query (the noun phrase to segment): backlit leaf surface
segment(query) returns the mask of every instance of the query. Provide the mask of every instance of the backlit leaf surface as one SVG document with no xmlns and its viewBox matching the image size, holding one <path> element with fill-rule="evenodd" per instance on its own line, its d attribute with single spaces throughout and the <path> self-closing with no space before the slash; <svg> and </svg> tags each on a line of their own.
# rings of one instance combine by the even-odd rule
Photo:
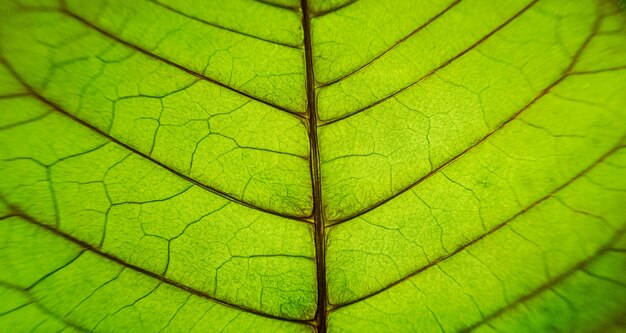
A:
<svg viewBox="0 0 626 333">
<path fill-rule="evenodd" d="M 626 312 L 626 17 L 618 2 L 597 0 L 448 0 L 444 1 L 372 0 L 136 0 L 4 0 L 0 16 L 0 330 L 10 332 L 239 332 L 243 331 L 326 332 L 560 332 L 620 330 Z"/>
</svg>

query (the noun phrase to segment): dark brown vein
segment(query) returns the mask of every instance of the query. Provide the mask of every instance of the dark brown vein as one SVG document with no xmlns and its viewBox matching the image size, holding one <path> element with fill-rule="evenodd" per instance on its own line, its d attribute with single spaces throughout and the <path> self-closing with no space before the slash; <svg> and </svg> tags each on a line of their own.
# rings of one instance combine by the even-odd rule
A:
<svg viewBox="0 0 626 333">
<path fill-rule="evenodd" d="M 207 191 L 230 201 L 255 210 L 276 216 L 300 222 L 311 223 L 307 218 L 283 214 L 263 208 L 255 206 L 240 199 L 236 198 L 229 194 L 202 183 L 174 169 L 131 146 L 124 143 L 98 128 L 70 113 L 66 111 L 58 105 L 40 94 L 29 85 L 23 79 L 5 59 L 0 59 L 0 63 L 4 64 L 15 78 L 29 91 L 30 95 L 51 108 L 54 111 L 64 116 L 90 130 L 98 134 L 102 137 L 111 142 L 159 166 L 173 174 Z"/>
<path fill-rule="evenodd" d="M 45 112 L 35 117 L 30 118 L 20 121 L 11 123 L 11 124 L 3 126 L 0 126 L 0 131 L 2 131 L 10 129 L 15 127 L 22 126 L 29 123 L 35 122 L 48 116 L 50 112 Z M 29 95 L 23 95 L 25 96 L 32 97 Z"/>
<path fill-rule="evenodd" d="M 256 2 L 269 6 L 281 9 L 292 11 L 298 11 L 299 9 L 299 7 L 284 5 L 276 3 L 266 0 L 251 0 L 255 2 Z"/>
<path fill-rule="evenodd" d="M 357 213 L 331 222 L 328 226 L 336 225 L 350 220 L 357 217 L 365 214 L 379 207 L 393 199 L 414 188 L 436 174 L 440 171 L 464 156 L 484 142 L 521 115 L 539 100 L 545 96 L 556 86 L 566 78 L 574 73 L 572 71 L 573 67 L 582 53 L 593 37 L 599 27 L 600 19 L 598 19 L 595 24 L 590 35 L 583 42 L 580 47 L 574 55 L 570 63 L 564 70 L 562 74 L 528 103 L 495 128 L 490 131 L 483 137 L 428 173 L 411 184 L 400 190 L 400 191 L 362 211 Z"/>
<path fill-rule="evenodd" d="M 325 126 L 342 120 L 358 114 L 375 106 L 395 96 L 409 88 L 418 84 L 443 69 L 483 43 L 524 13 L 540 0 L 534 0 L 528 4 L 521 10 L 476 42 L 466 49 L 421 77 L 416 81 L 367 106 L 363 107 L 345 115 L 325 121 L 325 122 L 319 126 Z"/>
<path fill-rule="evenodd" d="M 318 88 L 323 88 L 334 84 L 344 80 L 365 69 L 370 66 L 386 54 L 402 44 L 402 43 L 422 30 L 442 16 L 447 12 L 460 3 L 463 0 L 455 0 L 448 5 L 445 9 L 429 19 L 423 24 L 404 37 L 397 41 L 381 53 L 369 61 L 362 65 L 354 69 L 343 76 L 325 83 L 318 85 Z"/>
<path fill-rule="evenodd" d="M 141 47 L 124 40 L 90 22 L 82 17 L 72 12 L 65 8 L 61 8 L 61 13 L 73 18 L 89 28 L 94 30 L 106 37 L 156 60 L 176 68 L 198 78 L 209 82 L 258 102 L 290 114 L 301 119 L 306 119 L 303 115 L 297 112 L 278 105 L 237 89 L 226 84 L 206 76 L 160 56 Z"/>
<path fill-rule="evenodd" d="M 245 312 L 263 317 L 277 320 L 309 325 L 313 325 L 308 321 L 281 317 L 273 315 L 243 306 L 231 303 L 214 297 L 204 292 L 179 283 L 164 276 L 147 270 L 129 263 L 116 256 L 105 252 L 85 242 L 49 225 L 40 222 L 31 216 L 25 213 L 18 208 L 10 205 L 10 208 L 14 211 L 13 215 L 21 218 L 25 221 L 40 227 L 84 249 L 111 261 L 115 262 L 121 266 L 150 277 L 169 285 L 194 295 L 211 301 L 227 307 Z"/>
<path fill-rule="evenodd" d="M 301 0 L 301 6 L 303 15 L 302 20 L 302 24 L 304 35 L 305 55 L 307 75 L 307 110 L 309 122 L 308 124 L 310 147 L 310 168 L 313 191 L 314 204 L 313 211 L 315 230 L 316 266 L 317 280 L 317 305 L 315 317 L 316 327 L 318 333 L 326 333 L 327 329 L 327 310 L 328 302 L 327 291 L 325 253 L 326 249 L 325 238 L 325 219 L 323 211 L 319 148 L 319 144 L 317 134 L 317 106 L 315 92 L 315 80 L 313 62 L 311 29 L 310 24 L 311 19 L 307 0 Z"/>
<path fill-rule="evenodd" d="M 570 74 L 572 75 L 584 75 L 601 73 L 608 72 L 624 70 L 626 69 L 626 65 L 621 66 L 609 67 L 600 69 L 583 71 L 577 71 Z"/>
<path fill-rule="evenodd" d="M 28 93 L 20 92 L 22 93 L 15 93 L 11 94 L 3 95 L 0 96 L 0 100 L 5 99 L 12 99 L 21 97 L 28 96 Z"/>
<path fill-rule="evenodd" d="M 512 221 L 529 211 L 543 202 L 551 198 L 557 193 L 585 175 L 596 166 L 601 163 L 607 158 L 620 149 L 626 148 L 621 143 L 614 147 L 600 157 L 579 173 L 549 193 L 524 208 L 514 215 L 498 224 L 487 232 L 475 238 L 446 255 L 440 257 L 400 279 L 378 290 L 348 302 L 333 306 L 330 311 L 334 311 L 349 305 L 354 304 L 372 297 L 385 291 L 415 276 L 428 269 L 437 265 L 443 261 L 452 257 L 469 247 L 506 226 Z"/>
<path fill-rule="evenodd" d="M 599 249 L 593 254 L 561 274 L 535 289 L 529 293 L 522 296 L 495 312 L 487 316 L 480 321 L 460 331 L 463 332 L 468 332 L 500 316 L 504 313 L 523 303 L 524 303 L 550 289 L 562 282 L 577 272 L 582 270 L 587 266 L 610 250 L 610 247 L 619 240 L 619 238 L 623 235 L 625 230 L 622 228 L 616 232 L 609 242 Z"/>
<path fill-rule="evenodd" d="M 0 316 L 20 309 L 32 304 L 40 310 L 45 314 L 63 323 L 69 327 L 73 328 L 81 332 L 90 332 L 89 330 L 78 325 L 69 320 L 58 315 L 49 310 L 48 308 L 43 306 L 28 290 L 25 290 L 18 286 L 13 284 L 2 281 L 0 281 L 0 286 L 5 288 L 14 290 L 21 293 L 26 296 L 30 302 L 22 305 L 11 310 L 9 312 L 1 313 Z M 32 330 L 35 331 L 35 329 Z"/>
<path fill-rule="evenodd" d="M 586 274 L 593 277 L 607 282 L 613 284 L 626 288 L 626 283 L 610 277 L 601 275 L 588 270 L 586 269 L 581 270 Z M 610 252 L 612 250 L 608 248 L 606 252 Z"/>
<path fill-rule="evenodd" d="M 85 251 L 86 250 L 82 249 L 81 250 L 73 259 L 72 259 L 68 261 L 62 265 L 57 267 L 40 277 L 34 282 L 29 285 L 25 290 L 28 291 L 32 290 L 34 288 L 39 284 L 46 280 L 53 275 L 54 275 L 60 271 L 63 270 L 71 265 L 80 258 Z M 19 214 L 15 213 L 17 217 L 22 218 Z M 12 207 L 9 205 L 11 209 L 15 212 L 16 210 Z M 1 199 L 5 202 L 7 201 L 3 198 Z"/>
<path fill-rule="evenodd" d="M 321 11 L 317 12 L 312 12 L 309 14 L 311 18 L 315 18 L 319 17 L 338 11 L 347 7 L 357 2 L 359 0 L 349 0 L 344 3 L 336 7 Z"/>
<path fill-rule="evenodd" d="M 255 39 L 265 42 L 290 48 L 301 49 L 301 45 L 294 44 L 290 44 L 268 39 L 258 36 L 250 34 L 230 28 L 222 26 L 188 14 L 181 11 L 168 5 L 164 4 L 157 0 L 147 0 L 159 6 L 172 12 L 192 20 L 220 29 Z"/>
</svg>

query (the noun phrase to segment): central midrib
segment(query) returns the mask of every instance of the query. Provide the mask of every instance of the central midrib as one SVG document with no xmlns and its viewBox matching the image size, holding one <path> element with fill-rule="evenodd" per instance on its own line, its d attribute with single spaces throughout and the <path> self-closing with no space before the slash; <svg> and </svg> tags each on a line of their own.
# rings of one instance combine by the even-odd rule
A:
<svg viewBox="0 0 626 333">
<path fill-rule="evenodd" d="M 310 15 L 307 0 L 301 0 L 302 20 L 306 66 L 307 107 L 308 123 L 308 129 L 310 148 L 310 168 L 313 191 L 313 214 L 315 229 L 316 264 L 317 276 L 317 309 L 315 317 L 316 328 L 319 333 L 325 333 L 327 330 L 327 295 L 326 276 L 325 253 L 325 223 L 322 204 L 321 185 L 319 154 L 319 146 L 317 134 L 317 107 L 315 90 L 316 88 L 313 66 L 311 32 L 310 25 Z"/>
</svg>

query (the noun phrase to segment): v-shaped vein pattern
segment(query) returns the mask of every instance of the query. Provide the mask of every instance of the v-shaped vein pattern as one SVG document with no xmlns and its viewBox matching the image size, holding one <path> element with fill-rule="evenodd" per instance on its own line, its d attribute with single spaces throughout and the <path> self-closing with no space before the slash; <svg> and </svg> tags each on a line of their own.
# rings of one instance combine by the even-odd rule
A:
<svg viewBox="0 0 626 333">
<path fill-rule="evenodd" d="M 363 0 L 218 0 L 206 2 L 159 0 L 124 1 L 14 0 L 0 8 L 0 12 L 0 108 L 0 300 L 0 328 L 13 331 L 146 332 L 217 331 L 318 332 L 535 332 L 608 330 L 624 312 L 626 295 L 626 94 L 626 23 L 624 11 L 610 0 L 505 0 L 387 1 Z"/>
<path fill-rule="evenodd" d="M 3 47 L 4 71 L 15 80 L 10 88 L 27 93 L 7 100 L 6 130 L 3 134 L 8 140 L 21 142 L 2 152 L 7 170 L 16 170 L 3 184 L 6 200 L 29 214 L 33 220 L 87 244 L 129 267 L 141 268 L 140 272 L 180 287 L 228 307 L 233 315 L 240 311 L 272 318 L 305 322 L 314 315 L 316 295 L 314 249 L 311 223 L 306 220 L 311 208 L 308 138 L 303 116 L 296 116 L 180 64 L 112 33 L 72 11 L 73 4 L 67 3 L 57 9 L 17 5 L 15 26 L 4 34 L 22 41 Z M 38 20 L 61 23 L 48 25 L 41 39 L 38 32 L 17 27 L 35 27 Z M 242 36 L 229 31 L 223 42 L 235 45 Z M 36 117 L 13 122 L 13 117 L 30 117 L 18 113 L 24 106 Z M 45 194 L 29 186 L 31 180 L 45 186 Z M 41 137 L 19 140 L 20 136 L 28 137 L 31 130 L 40 133 Z M 46 69 L 24 67 L 28 62 L 37 62 Z M 24 64 L 18 56 L 22 51 L 29 55 Z M 219 183 L 236 185 L 230 189 L 220 188 Z M 146 1 L 161 13 L 168 11 Z M 258 203 L 253 197 L 262 198 L 267 204 Z M 38 202 L 32 208 L 26 201 Z M 35 181 L 43 171 L 44 179 Z M 213 37 L 223 36 L 223 29 Z M 136 212 L 130 221 L 127 214 Z M 242 276 L 237 280 L 230 279 L 234 275 Z"/>
</svg>

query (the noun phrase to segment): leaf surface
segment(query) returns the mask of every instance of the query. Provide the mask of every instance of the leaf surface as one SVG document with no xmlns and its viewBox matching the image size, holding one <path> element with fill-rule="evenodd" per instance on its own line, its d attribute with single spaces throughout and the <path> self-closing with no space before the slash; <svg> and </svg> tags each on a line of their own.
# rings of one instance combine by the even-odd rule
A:
<svg viewBox="0 0 626 333">
<path fill-rule="evenodd" d="M 588 332 L 620 328 L 626 305 L 626 17 L 618 2 L 587 0 L 446 1 L 304 0 L 127 1 L 27 0 L 2 3 L 0 30 L 0 242 L 0 328 L 16 332 L 224 331 L 413 332 Z"/>
</svg>

